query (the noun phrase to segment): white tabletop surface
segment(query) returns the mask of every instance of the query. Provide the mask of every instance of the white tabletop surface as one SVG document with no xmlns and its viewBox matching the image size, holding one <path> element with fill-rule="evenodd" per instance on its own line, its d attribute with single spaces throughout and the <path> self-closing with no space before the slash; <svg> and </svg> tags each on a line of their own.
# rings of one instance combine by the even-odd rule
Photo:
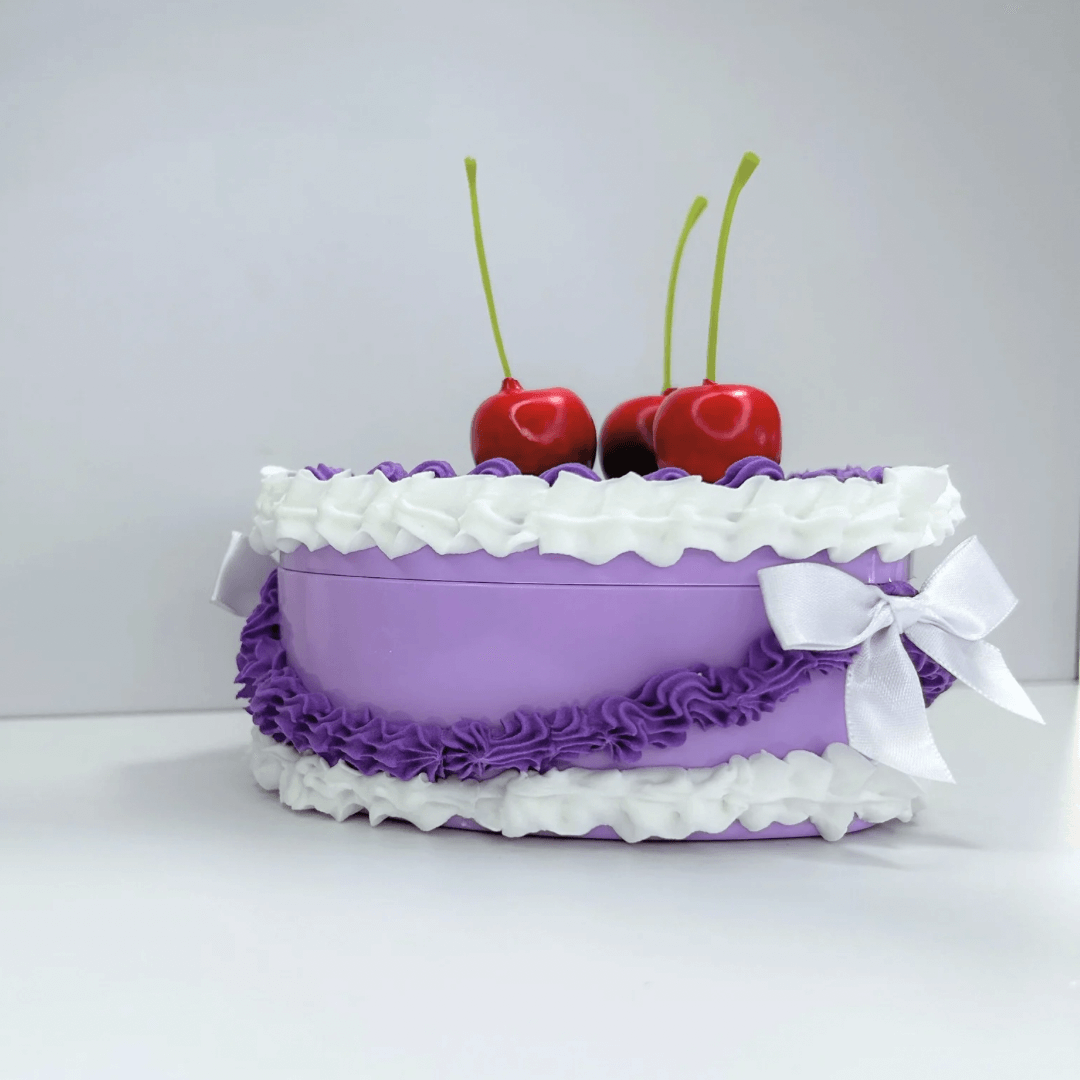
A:
<svg viewBox="0 0 1080 1080">
<path fill-rule="evenodd" d="M 1048 723 L 1043 730 L 956 688 L 933 707 L 932 723 L 959 785 L 933 785 L 915 823 L 883 825 L 833 844 L 818 840 L 645 844 L 499 837 L 446 830 L 425 834 L 407 825 L 292 813 L 254 785 L 244 763 L 250 721 L 242 712 L 0 722 L 0 1075 L 8 1079 L 287 1077 L 291 1080 L 526 1077 L 637 1078 L 998 1078 L 1044 1080 L 1080 1077 L 1080 786 L 1075 683 L 1030 688 Z"/>
</svg>

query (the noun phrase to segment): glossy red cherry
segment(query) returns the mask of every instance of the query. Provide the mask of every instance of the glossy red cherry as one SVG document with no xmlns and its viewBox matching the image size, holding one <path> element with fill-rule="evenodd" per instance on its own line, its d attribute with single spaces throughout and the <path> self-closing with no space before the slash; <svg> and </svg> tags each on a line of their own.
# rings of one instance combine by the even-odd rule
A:
<svg viewBox="0 0 1080 1080">
<path fill-rule="evenodd" d="M 759 455 L 779 462 L 781 454 L 781 421 L 777 405 L 767 393 L 754 387 L 734 384 L 718 384 L 706 378 L 701 386 L 680 388 L 665 398 L 654 417 L 653 440 L 658 467 L 679 467 L 711 483 L 721 479 L 729 466 L 742 458 Z"/>
<path fill-rule="evenodd" d="M 643 476 L 656 470 L 656 460 L 652 447 L 652 425 L 655 414 L 664 398 L 660 394 L 631 399 L 620 404 L 606 418 L 600 432 L 601 469 L 607 478 L 617 478 L 632 472 Z"/>
<path fill-rule="evenodd" d="M 591 468 L 595 460 L 597 440 L 595 422 L 581 398 L 569 389 L 558 387 L 526 391 L 512 375 L 499 327 L 482 234 L 476 180 L 476 161 L 467 157 L 465 161 L 478 262 L 493 334 L 505 378 L 499 392 L 483 401 L 473 416 L 471 431 L 471 448 L 476 464 L 498 457 L 509 459 L 524 473 L 537 475 L 561 464 L 577 462 Z"/>
<path fill-rule="evenodd" d="M 595 422 L 581 398 L 569 389 L 558 387 L 526 391 L 515 378 L 503 379 L 500 391 L 482 402 L 473 417 L 471 432 L 471 447 L 476 464 L 497 457 L 510 459 L 523 473 L 537 475 L 560 464 L 576 461 L 591 468 L 595 460 L 597 443 Z"/>
<path fill-rule="evenodd" d="M 653 422 L 657 411 L 666 396 L 674 392 L 674 388 L 670 388 L 661 395 L 644 396 L 621 403 L 609 414 L 602 427 L 600 435 L 600 453 L 603 473 L 608 478 L 616 478 L 634 472 L 644 477 L 658 468 L 653 446 Z"/>
<path fill-rule="evenodd" d="M 747 151 L 739 164 L 729 192 L 719 238 L 713 279 L 707 352 L 706 377 L 701 386 L 681 388 L 667 397 L 654 417 L 654 448 L 659 467 L 679 467 L 712 483 L 722 478 L 730 465 L 748 456 L 763 456 L 779 462 L 781 451 L 781 422 L 777 405 L 767 393 L 752 386 L 715 383 L 718 322 L 727 244 L 736 203 L 740 193 L 759 163 L 758 155 Z"/>
</svg>

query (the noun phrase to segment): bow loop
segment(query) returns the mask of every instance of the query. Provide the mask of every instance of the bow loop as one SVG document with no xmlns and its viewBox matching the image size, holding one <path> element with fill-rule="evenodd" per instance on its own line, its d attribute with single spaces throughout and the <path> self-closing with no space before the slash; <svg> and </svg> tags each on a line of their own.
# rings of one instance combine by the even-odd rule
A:
<svg viewBox="0 0 1080 1080">
<path fill-rule="evenodd" d="M 998 649 L 981 640 L 1011 612 L 1017 601 L 978 540 L 974 536 L 957 547 L 932 574 L 921 593 L 913 597 L 893 597 L 837 568 L 815 563 L 794 563 L 762 569 L 758 575 L 767 616 L 783 648 L 833 652 L 861 646 L 860 652 L 846 670 L 845 705 L 850 745 L 869 757 L 916 777 L 950 781 L 952 777 L 930 734 L 919 678 L 901 640 L 902 634 L 959 679 L 1000 706 L 1041 724 L 1037 709 L 1009 671 Z"/>
<path fill-rule="evenodd" d="M 932 617 L 927 620 L 955 636 L 971 641 L 986 637 L 1011 613 L 1018 601 L 984 548 L 974 536 L 956 547 L 930 575 L 919 594 L 925 601 Z"/>
<path fill-rule="evenodd" d="M 235 614 L 247 618 L 259 602 L 261 589 L 268 575 L 277 565 L 274 559 L 253 549 L 246 535 L 233 531 L 211 595 L 211 602 Z"/>
<path fill-rule="evenodd" d="M 797 648 L 826 651 L 846 649 L 867 639 L 890 622 L 886 600 L 878 589 L 832 567 L 815 563 L 790 563 L 769 568 L 758 575 L 770 624 L 784 650 Z M 805 601 L 797 604 L 783 604 L 783 597 L 796 593 Z"/>
</svg>

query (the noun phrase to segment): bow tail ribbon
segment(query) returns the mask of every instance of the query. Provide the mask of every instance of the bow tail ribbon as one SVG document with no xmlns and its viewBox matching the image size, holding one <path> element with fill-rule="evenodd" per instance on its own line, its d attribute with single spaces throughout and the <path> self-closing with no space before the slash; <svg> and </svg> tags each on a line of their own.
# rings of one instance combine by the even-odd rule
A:
<svg viewBox="0 0 1080 1080">
<path fill-rule="evenodd" d="M 929 724 L 919 677 L 903 645 L 899 628 L 893 624 L 875 633 L 866 641 L 848 669 L 845 686 L 845 707 L 850 745 L 864 755 L 913 776 L 950 782 L 954 779 L 935 743 Z"/>
<path fill-rule="evenodd" d="M 995 704 L 1015 714 L 1040 724 L 1044 722 L 1035 705 L 1008 668 L 1000 650 L 991 644 L 981 640 L 966 640 L 949 634 L 939 627 L 923 623 L 908 628 L 907 635 L 914 644 L 962 682 Z"/>
</svg>

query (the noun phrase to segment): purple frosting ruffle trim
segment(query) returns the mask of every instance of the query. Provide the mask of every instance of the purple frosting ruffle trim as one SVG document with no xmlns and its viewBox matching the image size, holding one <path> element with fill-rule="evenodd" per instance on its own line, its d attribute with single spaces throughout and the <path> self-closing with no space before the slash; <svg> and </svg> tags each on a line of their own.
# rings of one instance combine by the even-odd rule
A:
<svg viewBox="0 0 1080 1080">
<path fill-rule="evenodd" d="M 311 751 L 332 765 L 343 760 L 364 775 L 383 773 L 405 780 L 422 774 L 433 781 L 448 777 L 479 780 L 510 769 L 542 772 L 570 765 L 577 757 L 596 752 L 609 752 L 619 765 L 637 762 L 645 748 L 683 745 L 691 727 L 740 726 L 756 720 L 807 684 L 815 673 L 846 669 L 858 650 L 826 653 L 783 649 L 770 631 L 751 645 L 745 664 L 737 668 L 700 665 L 657 673 L 631 694 L 599 697 L 585 704 L 571 704 L 548 710 L 520 709 L 494 723 L 480 719 L 461 719 L 447 726 L 391 717 L 371 706 L 352 710 L 334 706 L 325 694 L 309 691 L 287 661 L 279 626 L 277 575 L 274 570 L 263 585 L 260 602 L 246 622 L 237 659 L 239 697 L 250 699 L 248 709 L 260 731 L 301 751 Z M 952 684 L 953 677 L 904 638 L 905 645 L 918 670 L 927 705 Z M 897 593 L 911 588 L 900 583 Z"/>
<path fill-rule="evenodd" d="M 759 456 L 750 456 L 732 464 L 721 479 L 715 482 L 719 486 L 738 488 L 751 477 L 764 476 L 774 479 L 804 479 L 822 476 L 833 476 L 842 482 L 856 477 L 879 483 L 883 481 L 884 466 L 876 466 L 868 470 L 851 466 L 785 475 L 779 464 L 771 459 Z M 428 460 L 407 471 L 399 462 L 383 461 L 367 473 L 380 472 L 392 482 L 425 472 L 431 472 L 440 479 L 458 475 L 448 461 Z M 487 475 L 503 477 L 521 474 L 515 463 L 504 458 L 493 458 L 478 465 L 467 475 Z M 564 472 L 598 482 L 602 479 L 595 471 L 579 463 L 565 463 L 539 474 L 550 485 Z M 646 475 L 644 479 L 651 481 L 666 481 L 688 477 L 689 473 L 679 468 L 667 467 Z M 307 469 L 319 479 L 327 480 L 343 470 L 321 464 Z"/>
</svg>

